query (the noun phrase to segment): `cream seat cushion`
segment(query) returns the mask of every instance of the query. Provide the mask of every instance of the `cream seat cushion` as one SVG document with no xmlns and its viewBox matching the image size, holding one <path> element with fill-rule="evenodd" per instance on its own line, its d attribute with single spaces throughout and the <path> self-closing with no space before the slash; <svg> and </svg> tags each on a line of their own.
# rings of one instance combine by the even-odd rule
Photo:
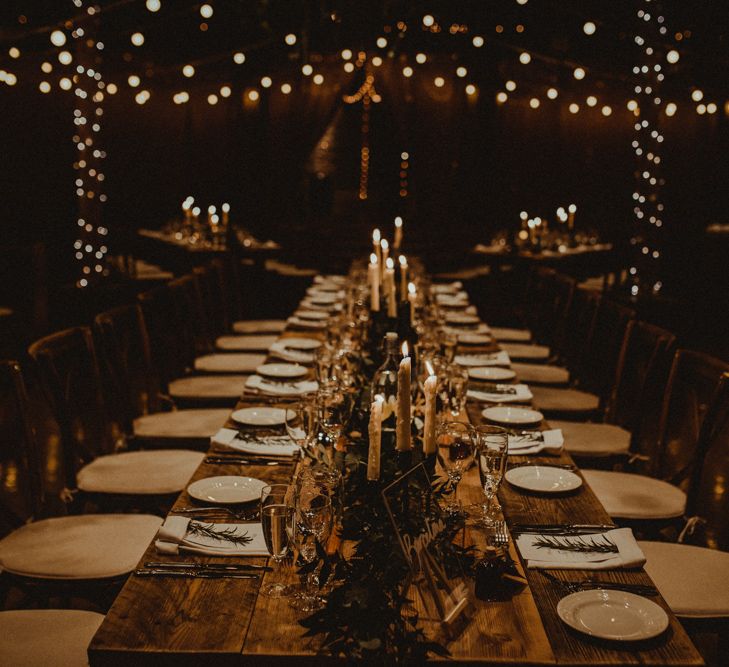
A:
<svg viewBox="0 0 729 667">
<path fill-rule="evenodd" d="M 0 542 L 0 566 L 3 570 L 22 576 L 49 579 L 99 579 L 119 576 L 130 572 L 135 567 L 154 537 L 163 521 L 158 517 L 141 514 L 91 514 L 51 518 L 27 524 L 11 533 Z"/>
<path fill-rule="evenodd" d="M 630 432 L 620 427 L 611 424 L 574 422 L 568 421 L 550 420 L 550 427 L 562 430 L 565 448 L 572 454 L 591 456 L 605 456 L 628 453 L 631 436 Z"/>
<path fill-rule="evenodd" d="M 175 380 L 169 383 L 169 395 L 174 398 L 238 398 L 242 394 L 248 375 L 227 375 L 193 376 Z"/>
<path fill-rule="evenodd" d="M 216 348 L 223 351 L 267 351 L 272 344 L 276 342 L 278 336 L 274 334 L 268 335 L 248 335 L 222 336 L 216 339 Z"/>
<path fill-rule="evenodd" d="M 526 342 L 530 341 L 532 337 L 531 331 L 524 329 L 497 327 L 490 327 L 492 334 L 497 341 Z"/>
<path fill-rule="evenodd" d="M 596 410 L 599 406 L 599 398 L 597 395 L 575 389 L 567 388 L 541 387 L 536 386 L 531 388 L 534 403 L 537 408 L 542 411 L 553 412 L 590 412 Z"/>
<path fill-rule="evenodd" d="M 37 609 L 39 610 L 17 610 L 0 612 L 0 664 L 15 667 L 84 667 L 88 666 L 87 649 L 92 639 L 104 619 L 103 615 L 94 612 L 75 610 Z"/>
<path fill-rule="evenodd" d="M 170 412 L 155 413 L 137 418 L 133 423 L 134 433 L 136 437 L 159 438 L 196 439 L 211 437 L 227 421 L 230 411 L 225 408 L 203 408 L 199 409 L 187 409 Z"/>
<path fill-rule="evenodd" d="M 211 354 L 202 356 L 195 359 L 195 370 L 200 372 L 223 373 L 250 373 L 255 372 L 256 368 L 266 361 L 266 354 L 242 353 L 222 353 L 220 354 Z"/>
<path fill-rule="evenodd" d="M 509 355 L 510 359 L 539 360 L 544 360 L 548 359 L 550 355 L 550 351 L 549 347 L 541 345 L 536 345 L 520 343 L 512 343 L 506 342 L 500 345 Z"/>
<path fill-rule="evenodd" d="M 569 383 L 569 374 L 568 370 L 559 366 L 552 365 L 512 363 L 511 367 L 516 373 L 520 381 L 527 383 L 556 385 Z"/>
<path fill-rule="evenodd" d="M 615 518 L 646 520 L 652 519 L 657 520 L 675 518 L 683 515 L 686 504 L 686 495 L 681 489 L 667 482 L 646 476 L 628 473 L 597 470 L 582 470 L 583 476 L 609 515 Z"/>
<path fill-rule="evenodd" d="M 645 541 L 639 541 L 639 545 L 647 559 L 645 569 L 653 580 L 673 612 L 680 617 L 706 618 L 729 617 L 729 553 L 712 549 L 681 544 Z"/>
<path fill-rule="evenodd" d="M 77 475 L 78 488 L 89 493 L 140 494 L 170 494 L 182 491 L 204 457 L 203 453 L 186 450 L 158 450 L 127 452 L 99 457 L 81 469 Z M 212 431 L 211 436 L 222 426 L 222 421 L 217 428 Z"/>
<path fill-rule="evenodd" d="M 256 333 L 260 334 L 267 333 L 281 333 L 286 327 L 286 320 L 242 320 L 233 323 L 233 332 L 243 334 Z"/>
</svg>

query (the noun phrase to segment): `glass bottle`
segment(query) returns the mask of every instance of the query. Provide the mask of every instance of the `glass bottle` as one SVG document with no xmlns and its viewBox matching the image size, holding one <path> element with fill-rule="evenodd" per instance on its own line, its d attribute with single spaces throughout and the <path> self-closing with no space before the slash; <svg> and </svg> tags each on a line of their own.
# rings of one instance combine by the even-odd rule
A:
<svg viewBox="0 0 729 667">
<path fill-rule="evenodd" d="M 383 364 L 378 368 L 373 377 L 371 394 L 373 398 L 379 393 L 384 399 L 383 409 L 382 432 L 394 433 L 396 422 L 396 412 L 399 362 L 398 335 L 394 332 L 388 332 L 385 337 L 385 359 Z"/>
</svg>

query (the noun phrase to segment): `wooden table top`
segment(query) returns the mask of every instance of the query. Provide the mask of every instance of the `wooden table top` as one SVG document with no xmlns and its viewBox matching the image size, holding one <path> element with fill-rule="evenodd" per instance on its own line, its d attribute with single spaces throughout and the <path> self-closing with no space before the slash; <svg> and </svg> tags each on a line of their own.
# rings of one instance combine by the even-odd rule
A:
<svg viewBox="0 0 729 667">
<path fill-rule="evenodd" d="M 130 576 L 89 647 L 90 665 L 194 665 L 214 660 L 216 665 L 320 665 L 334 661 L 329 655 L 318 655 L 320 638 L 305 638 L 298 620 L 303 616 L 290 607 L 287 600 L 257 595 L 262 580 L 141 578 Z M 500 665 L 662 665 L 691 666 L 704 664 L 687 634 L 661 598 L 653 598 L 669 614 L 670 626 L 661 636 L 646 642 L 621 644 L 594 639 L 570 629 L 557 617 L 556 604 L 564 594 L 535 570 L 524 570 L 528 585 L 506 602 L 476 602 L 465 631 L 445 645 L 459 664 Z M 586 483 L 572 494 L 552 497 L 522 492 L 505 482 L 498 495 L 507 523 L 609 523 L 610 519 Z M 243 474 L 274 482 L 290 481 L 294 471 L 293 463 L 272 467 L 201 464 L 191 480 L 222 474 Z M 478 472 L 474 466 L 459 485 L 459 498 L 466 504 L 482 501 Z M 588 572 L 593 578 L 630 583 L 651 583 L 643 570 Z M 293 568 L 278 568 L 264 576 L 293 583 L 298 579 Z M 465 542 L 485 546 L 484 530 L 466 528 Z M 557 456 L 530 455 L 532 461 L 571 463 L 568 453 Z M 468 416 L 473 423 L 480 423 L 482 405 L 469 402 Z M 244 559 L 196 557 L 199 562 L 240 562 Z M 160 559 L 151 543 L 140 563 Z M 174 506 L 190 506 L 194 503 L 183 490 Z M 286 332 L 282 335 L 318 336 L 312 332 Z M 191 556 L 171 556 L 164 560 L 190 561 Z M 587 573 L 579 570 L 569 572 L 567 576 L 576 578 Z M 257 403 L 254 398 L 240 401 L 238 407 Z M 245 562 L 266 563 L 266 558 L 246 558 Z M 519 558 L 512 541 L 511 557 Z M 489 348 L 471 348 L 467 351 L 485 351 Z"/>
</svg>

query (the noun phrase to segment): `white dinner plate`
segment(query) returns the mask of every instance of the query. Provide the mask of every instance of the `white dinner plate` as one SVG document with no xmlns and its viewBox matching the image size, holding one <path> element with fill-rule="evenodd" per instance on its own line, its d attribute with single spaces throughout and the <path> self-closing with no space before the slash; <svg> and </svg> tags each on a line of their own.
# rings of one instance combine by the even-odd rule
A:
<svg viewBox="0 0 729 667">
<path fill-rule="evenodd" d="M 198 480 L 190 484 L 187 489 L 188 494 L 194 499 L 210 503 L 225 504 L 235 504 L 249 502 L 260 499 L 261 491 L 267 483 L 251 477 L 235 476 L 217 476 Z"/>
<path fill-rule="evenodd" d="M 475 380 L 486 381 L 504 381 L 513 379 L 517 376 L 514 370 L 498 367 L 473 367 L 468 369 L 469 377 Z"/>
<path fill-rule="evenodd" d="M 315 350 L 322 346 L 322 342 L 316 339 L 300 337 L 291 337 L 289 338 L 283 338 L 279 339 L 285 348 L 297 350 Z"/>
<path fill-rule="evenodd" d="M 471 325 L 480 323 L 480 319 L 479 316 L 465 313 L 454 312 L 445 314 L 445 321 L 450 324 L 467 325 Z"/>
<path fill-rule="evenodd" d="M 336 303 L 338 299 L 337 295 L 333 293 L 320 293 L 318 294 L 314 294 L 309 296 L 309 300 L 313 303 L 317 305 L 330 305 Z"/>
<path fill-rule="evenodd" d="M 664 632 L 668 626 L 669 620 L 665 611 L 653 601 L 629 592 L 599 589 L 576 592 L 561 599 L 557 606 L 557 612 L 561 620 L 574 629 L 594 637 L 619 641 L 636 641 L 650 639 Z"/>
<path fill-rule="evenodd" d="M 258 426 L 270 426 L 283 425 L 287 417 L 292 418 L 294 413 L 290 410 L 287 411 L 281 408 L 263 406 L 245 408 L 234 411 L 231 416 L 232 420 L 242 424 Z"/>
<path fill-rule="evenodd" d="M 318 321 L 325 320 L 329 319 L 330 315 L 326 312 L 314 310 L 300 310 L 295 313 L 295 316 L 301 319 L 314 320 Z"/>
<path fill-rule="evenodd" d="M 482 416 L 491 421 L 502 424 L 511 425 L 521 425 L 538 423 L 542 421 L 544 417 L 542 413 L 533 409 L 501 406 L 488 407 L 482 411 Z"/>
<path fill-rule="evenodd" d="M 578 489 L 582 484 L 582 477 L 570 471 L 552 466 L 528 465 L 530 466 L 518 466 L 507 471 L 505 477 L 510 484 L 523 489 L 543 493 L 562 493 Z"/>
<path fill-rule="evenodd" d="M 471 345 L 484 345 L 492 343 L 492 338 L 490 335 L 475 333 L 467 332 L 469 333 L 463 333 L 458 335 L 458 341 L 460 344 Z"/>
<path fill-rule="evenodd" d="M 305 367 L 297 364 L 281 363 L 269 363 L 261 365 L 256 368 L 256 373 L 261 376 L 275 378 L 297 378 L 306 375 L 308 371 Z"/>
</svg>

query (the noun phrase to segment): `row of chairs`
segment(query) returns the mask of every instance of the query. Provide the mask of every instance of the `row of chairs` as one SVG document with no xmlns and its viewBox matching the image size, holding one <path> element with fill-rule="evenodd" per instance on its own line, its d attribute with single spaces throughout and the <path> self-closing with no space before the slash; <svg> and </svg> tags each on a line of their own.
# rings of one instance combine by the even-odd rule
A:
<svg viewBox="0 0 729 667">
<path fill-rule="evenodd" d="M 513 364 L 521 379 L 531 385 L 535 406 L 543 412 L 553 427 L 562 429 L 566 447 L 581 466 L 584 477 L 613 520 L 622 525 L 629 525 L 649 540 L 640 542 L 648 560 L 646 568 L 677 615 L 684 617 L 729 618 L 729 589 L 725 583 L 729 574 L 729 441 L 729 364 L 702 353 L 678 347 L 676 337 L 668 331 L 637 319 L 634 310 L 592 291 L 580 288 L 570 277 L 542 269 L 534 273 L 530 286 L 531 306 L 525 310 L 527 327 L 517 330 L 494 330 L 508 338 L 503 345 L 515 359 L 528 362 Z M 520 342 L 507 342 L 510 336 Z"/>
<path fill-rule="evenodd" d="M 10 595 L 23 595 L 24 606 L 47 607 L 51 600 L 60 599 L 65 607 L 73 596 L 96 602 L 101 609 L 108 605 L 155 535 L 167 510 L 200 464 L 211 437 L 224 423 L 243 390 L 247 376 L 264 360 L 269 337 L 285 328 L 284 320 L 236 320 L 234 290 L 224 262 L 217 262 L 140 295 L 137 301 L 97 315 L 91 327 L 76 327 L 49 335 L 31 344 L 23 369 L 17 361 L 0 361 L 0 461 L 15 463 L 15 492 L 3 514 L 10 531 L 0 542 L 0 596 L 6 606 Z M 19 637 L 0 652 L 0 663 L 12 659 L 22 637 L 34 637 L 24 648 L 40 665 L 50 642 L 60 637 L 71 664 L 85 664 L 85 647 L 103 618 L 100 614 L 59 609 L 0 611 L 0 632 Z M 40 436 L 49 430 L 37 417 L 48 414 L 57 435 L 65 486 L 61 494 L 66 510 L 53 513 L 44 484 L 44 468 L 48 462 Z M 256 350 L 238 354 L 226 352 L 221 343 L 232 349 Z"/>
</svg>

